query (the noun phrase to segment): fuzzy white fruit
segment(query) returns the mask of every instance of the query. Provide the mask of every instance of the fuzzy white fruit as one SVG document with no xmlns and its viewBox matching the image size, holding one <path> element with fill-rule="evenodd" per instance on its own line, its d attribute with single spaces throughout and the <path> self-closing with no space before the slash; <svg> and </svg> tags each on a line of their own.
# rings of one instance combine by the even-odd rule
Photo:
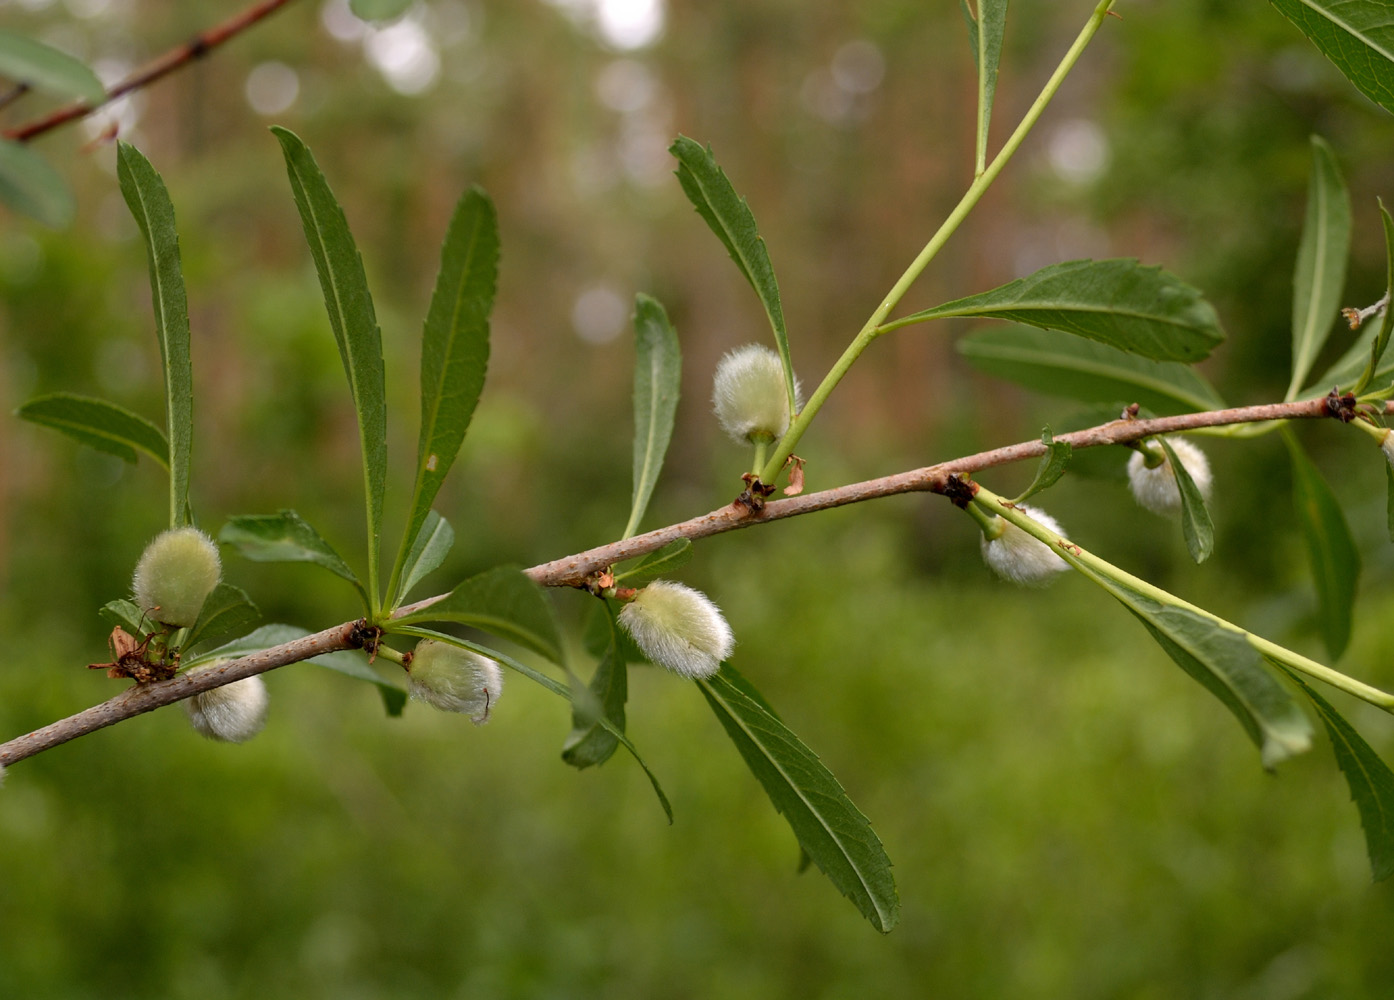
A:
<svg viewBox="0 0 1394 1000">
<path fill-rule="evenodd" d="M 1068 564 L 1050 547 L 1014 524 L 1000 518 L 993 523 L 1002 527 L 1001 534 L 991 540 L 985 535 L 980 539 L 983 558 L 988 567 L 1000 577 L 1019 584 L 1034 586 L 1044 585 L 1054 574 L 1069 569 Z M 1064 535 L 1063 529 L 1053 517 L 1036 507 L 1019 505 L 1018 510 L 1058 535 Z"/>
<path fill-rule="evenodd" d="M 164 531 L 148 544 L 136 566 L 133 578 L 134 601 L 152 620 L 179 627 L 194 625 L 206 598 L 221 580 L 221 566 L 217 546 L 206 534 L 192 526 Z"/>
<path fill-rule="evenodd" d="M 1131 491 L 1139 505 L 1159 515 L 1170 517 L 1177 516 L 1181 509 L 1180 491 L 1169 458 L 1153 468 L 1147 468 L 1145 454 L 1136 450 L 1128 461 L 1128 473 Z M 1185 439 L 1168 437 L 1167 442 L 1195 484 L 1204 499 L 1209 502 L 1212 486 L 1212 475 L 1208 459 L 1199 448 Z"/>
<path fill-rule="evenodd" d="M 465 714 L 477 725 L 487 722 L 493 705 L 498 701 L 503 683 L 502 672 L 497 662 L 472 651 L 434 640 L 421 640 L 416 647 L 409 666 L 408 690 L 411 697 L 428 703 L 440 710 Z"/>
<path fill-rule="evenodd" d="M 689 678 L 707 678 L 718 672 L 722 660 L 728 659 L 735 644 L 732 630 L 717 606 L 702 592 L 672 581 L 655 581 L 644 588 L 619 612 L 619 620 L 646 656 L 654 663 Z"/>
<path fill-rule="evenodd" d="M 742 444 L 762 439 L 769 441 L 779 439 L 787 430 L 791 419 L 782 364 L 778 354 L 763 345 L 751 344 L 729 352 L 719 362 L 714 376 L 713 407 L 722 429 L 735 441 Z M 799 388 L 796 381 L 795 392 L 797 402 Z"/>
<path fill-rule="evenodd" d="M 269 706 L 269 694 L 261 677 L 252 676 L 198 694 L 182 702 L 192 727 L 205 737 L 222 742 L 243 743 L 258 735 L 266 724 Z"/>
</svg>

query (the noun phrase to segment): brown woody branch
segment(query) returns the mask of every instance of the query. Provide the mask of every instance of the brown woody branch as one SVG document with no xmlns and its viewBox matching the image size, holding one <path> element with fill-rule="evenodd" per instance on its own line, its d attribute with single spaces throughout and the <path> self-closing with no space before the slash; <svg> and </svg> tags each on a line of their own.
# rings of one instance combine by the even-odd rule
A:
<svg viewBox="0 0 1394 1000">
<path fill-rule="evenodd" d="M 737 502 L 707 514 L 627 539 L 531 567 L 524 572 L 539 585 L 554 587 L 581 587 L 589 576 L 623 560 L 648 554 L 682 538 L 694 540 L 736 529 L 887 496 L 913 492 L 942 492 L 952 475 L 975 472 L 1041 456 L 1046 450 L 1042 442 L 1034 439 L 910 471 L 799 496 L 767 502 L 759 512 Z M 362 639 L 356 637 L 357 622 L 350 622 L 205 670 L 181 674 L 169 680 L 134 686 L 101 704 L 0 745 L 0 767 L 8 765 L 104 727 L 222 685 L 329 652 L 362 647 Z M 1076 449 L 1133 442 L 1152 435 L 1274 420 L 1349 417 L 1333 396 L 1321 399 L 1220 410 L 1149 419 L 1123 419 L 1056 437 Z M 424 608 L 446 596 L 439 595 L 399 609 L 398 616 Z M 1394 403 L 1387 403 L 1385 413 L 1394 412 Z"/>
<path fill-rule="evenodd" d="M 144 87 L 206 55 L 211 51 L 293 0 L 261 0 L 226 21 L 195 36 L 187 42 L 172 49 L 148 63 L 108 90 L 105 99 L 98 103 L 78 101 L 60 108 L 38 119 L 1 133 L 5 139 L 24 142 L 69 122 L 83 118 L 105 105 L 126 94 Z"/>
</svg>

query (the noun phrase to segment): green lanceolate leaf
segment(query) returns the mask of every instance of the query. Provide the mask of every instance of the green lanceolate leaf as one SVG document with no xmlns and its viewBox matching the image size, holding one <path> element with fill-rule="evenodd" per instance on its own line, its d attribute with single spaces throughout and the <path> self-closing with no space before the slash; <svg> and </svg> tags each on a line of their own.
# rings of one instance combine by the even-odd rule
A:
<svg viewBox="0 0 1394 1000">
<path fill-rule="evenodd" d="M 1286 399 L 1295 399 L 1328 337 L 1339 310 L 1349 252 L 1351 231 L 1351 210 L 1349 196 L 1333 152 L 1321 137 L 1311 136 L 1313 163 L 1309 186 L 1305 221 L 1293 280 L 1292 357 L 1292 375 Z"/>
<path fill-rule="evenodd" d="M 1046 448 L 1033 481 L 1026 491 L 1016 498 L 1012 503 L 1020 503 L 1055 484 L 1063 475 L 1072 457 L 1072 446 L 1067 442 L 1054 440 L 1050 427 L 1043 428 L 1042 441 Z"/>
<path fill-rule="evenodd" d="M 1194 362 L 1208 355 L 1224 336 L 1215 312 L 1197 290 L 1157 267 L 1145 267 L 1131 258 L 1098 261 L 1082 260 L 1053 265 L 987 292 L 957 300 L 882 325 L 881 332 L 933 319 L 956 317 L 998 318 L 1070 333 L 1156 360 Z"/>
<path fill-rule="evenodd" d="M 1213 523 L 1203 496 L 1190 474 L 1165 437 L 1160 436 L 1155 439 L 1163 448 L 1177 484 L 1181 502 L 1181 518 L 1183 534 L 1190 556 L 1198 564 L 1204 561 L 1213 553 L 1214 537 Z"/>
<path fill-rule="evenodd" d="M 989 125 L 997 80 L 1008 4 L 1008 0 L 976 0 L 979 16 L 975 21 L 969 14 L 967 4 L 963 4 L 964 16 L 969 18 L 970 34 L 975 64 L 978 71 L 978 104 L 975 173 L 980 175 L 985 169 Z"/>
<path fill-rule="evenodd" d="M 188 309 L 173 207 L 162 179 L 146 158 L 134 147 L 122 141 L 118 145 L 118 179 L 122 194 L 142 233 L 147 248 L 156 330 L 162 358 L 166 396 L 170 481 L 170 521 L 172 528 L 189 523 L 189 481 L 192 439 L 192 374 Z"/>
<path fill-rule="evenodd" d="M 416 478 L 410 515 L 392 582 L 394 586 L 401 575 L 402 560 L 413 545 L 439 490 L 458 453 L 483 388 L 489 354 L 489 318 L 495 294 L 499 255 L 499 236 L 495 208 L 481 189 L 471 188 L 459 201 L 443 244 L 440 269 L 423 332 L 421 364 L 421 424 Z"/>
<path fill-rule="evenodd" d="M 564 746 L 562 756 L 567 763 L 579 769 L 603 763 L 611 757 L 619 744 L 611 729 L 622 733 L 625 729 L 625 706 L 627 699 L 627 667 L 619 640 L 619 633 L 610 602 L 605 602 L 604 608 L 611 632 L 610 641 L 589 684 L 590 704 L 584 705 L 578 697 L 573 703 L 573 729 Z M 599 724 L 597 716 L 602 716 L 612 724 L 610 730 Z"/>
<path fill-rule="evenodd" d="M 307 630 L 284 624 L 269 624 L 260 627 L 252 632 L 184 661 L 185 668 L 239 658 L 310 635 Z M 377 686 L 388 716 L 399 716 L 406 701 L 406 692 L 399 686 L 385 681 L 365 661 L 361 653 L 343 650 L 312 657 L 305 661 Z"/>
<path fill-rule="evenodd" d="M 16 411 L 16 415 L 30 422 L 55 429 L 85 445 L 116 456 L 130 463 L 137 462 L 137 452 L 143 452 L 165 467 L 169 467 L 169 448 L 167 439 L 160 429 L 142 417 L 124 408 L 101 399 L 66 393 L 56 393 L 32 399 Z"/>
<path fill-rule="evenodd" d="M 355 15 L 364 20 L 375 21 L 382 21 L 394 19 L 404 13 L 411 5 L 414 0 L 350 0 L 350 8 Z"/>
<path fill-rule="evenodd" d="M 889 932 L 898 921 L 899 906 L 890 861 L 869 823 L 821 760 L 759 700 L 746 693 L 751 687 L 729 664 L 723 664 L 719 673 L 697 683 L 727 733 L 776 808 L 788 820 L 800 845 L 834 884 L 880 932 Z"/>
<path fill-rule="evenodd" d="M 316 530 L 293 510 L 283 510 L 273 515 L 240 515 L 231 517 L 218 534 L 221 544 L 233 545 L 246 559 L 259 562 L 308 562 L 322 567 L 351 583 L 366 601 L 367 596 L 356 575 L 340 556 Z"/>
<path fill-rule="evenodd" d="M 1394 220 L 1381 200 L 1379 205 L 1386 246 L 1386 292 L 1384 298 L 1385 307 L 1375 336 L 1370 345 L 1369 359 L 1353 390 L 1356 395 L 1363 393 L 1370 385 L 1379 369 L 1380 363 L 1389 345 L 1394 328 L 1394 309 L 1389 308 L 1389 303 L 1394 300 Z"/>
<path fill-rule="evenodd" d="M 681 538 L 646 556 L 632 567 L 615 574 L 616 584 L 622 582 L 627 586 L 633 587 L 660 577 L 670 575 L 690 561 L 693 554 L 693 545 L 689 539 Z"/>
<path fill-rule="evenodd" d="M 358 419 L 363 464 L 368 528 L 368 590 L 374 607 L 378 598 L 378 567 L 386 462 L 385 381 L 380 334 L 361 259 L 343 212 L 307 146 L 293 133 L 278 126 L 271 129 L 282 146 L 292 190 L 319 278 L 331 327 L 344 365 Z"/>
<path fill-rule="evenodd" d="M 635 425 L 633 452 L 633 482 L 631 512 L 623 536 L 628 538 L 634 535 L 645 512 L 662 467 L 673 429 L 681 379 L 681 354 L 677 336 L 661 304 L 647 295 L 636 295 L 635 312 L 636 353 L 633 397 Z"/>
<path fill-rule="evenodd" d="M 956 347 L 976 367 L 992 375 L 1017 382 L 1037 391 L 1093 403 L 1138 404 L 1162 415 L 1222 408 L 1225 404 L 1208 382 L 1187 364 L 1156 361 L 1058 331 L 1013 325 L 986 328 L 961 339 Z"/>
<path fill-rule="evenodd" d="M 0 29 L 0 75 L 15 83 L 20 83 L 64 97 L 80 99 L 92 105 L 102 104 L 106 97 L 106 91 L 98 78 L 85 64 L 61 51 L 31 38 Z"/>
<path fill-rule="evenodd" d="M 1366 839 L 1368 854 L 1374 879 L 1380 881 L 1394 875 L 1394 773 L 1343 716 L 1293 671 L 1285 669 L 1288 675 L 1309 698 L 1326 728 L 1339 767 L 1347 781 L 1352 799 L 1357 807 Z"/>
<path fill-rule="evenodd" d="M 427 515 L 403 564 L 400 586 L 395 598 L 398 603 L 426 576 L 440 566 L 453 546 L 454 538 L 453 529 L 447 521 L 432 509 Z"/>
<path fill-rule="evenodd" d="M 688 199 L 726 248 L 729 254 L 758 295 L 766 311 L 783 367 L 790 413 L 797 412 L 793 371 L 787 334 L 777 282 L 765 242 L 759 235 L 754 218 L 744 198 L 738 195 L 708 148 L 685 136 L 679 136 L 669 150 L 679 162 L 677 176 Z"/>
<path fill-rule="evenodd" d="M 1067 545 L 1058 552 L 1071 566 L 1114 597 L 1138 619 L 1173 661 L 1215 696 L 1233 713 L 1260 751 L 1265 768 L 1310 749 L 1310 724 L 1286 689 L 1274 677 L 1262 655 L 1250 644 L 1246 633 L 1211 620 L 1187 608 L 1161 602 L 1130 586 L 1122 572 L 1110 567 L 1106 570 L 1085 561 Z"/>
<path fill-rule="evenodd" d="M 562 662 L 560 637 L 551 607 L 540 588 L 516 567 L 500 566 L 468 578 L 439 600 L 420 610 L 396 619 L 393 624 L 409 625 L 424 622 L 453 622 L 470 626 L 520 643 L 556 663 Z"/>
<path fill-rule="evenodd" d="M 0 138 L 0 201 L 16 211 L 30 217 L 51 228 L 67 227 L 75 212 L 75 201 L 62 176 L 38 153 L 24 144 Z"/>
<path fill-rule="evenodd" d="M 1283 435 L 1288 445 L 1293 471 L 1294 504 L 1303 530 L 1317 592 L 1319 616 L 1324 643 L 1333 659 L 1338 659 L 1345 650 L 1351 631 L 1356 584 L 1360 570 L 1360 559 L 1341 508 L 1329 486 L 1290 432 L 1285 431 Z"/>
<path fill-rule="evenodd" d="M 433 639 L 455 645 L 491 658 L 528 678 L 549 691 L 574 703 L 573 694 L 567 687 L 544 674 L 496 650 L 443 633 L 413 625 L 398 627 L 399 622 L 394 622 L 392 630 L 401 634 Z M 599 716 L 596 723 L 611 733 L 630 753 L 647 776 L 669 823 L 674 822 L 671 805 L 655 774 L 648 766 L 631 741 L 605 718 Z"/>
<path fill-rule="evenodd" d="M 141 637 L 153 628 L 154 624 L 144 612 L 135 603 L 122 599 L 109 602 L 100 609 L 99 614 L 102 619 L 114 626 L 119 626 L 132 636 Z"/>
<path fill-rule="evenodd" d="M 1163 605 L 1115 581 L 1105 587 L 1139 619 L 1174 662 L 1217 697 L 1236 716 L 1260 750 L 1264 766 L 1269 768 L 1290 757 L 1310 748 L 1310 724 L 1286 690 L 1274 679 L 1264 660 L 1242 632 L 1226 628 L 1187 609 Z"/>
<path fill-rule="evenodd" d="M 191 648 L 202 641 L 223 636 L 254 624 L 260 617 L 260 611 L 243 590 L 227 583 L 219 583 L 209 595 L 202 606 L 197 620 L 185 640 L 184 647 Z"/>
<path fill-rule="evenodd" d="M 1297 26 L 1313 43 L 1362 93 L 1388 111 L 1394 112 L 1394 20 L 1390 18 L 1388 0 L 1270 0 L 1274 7 Z"/>
</svg>

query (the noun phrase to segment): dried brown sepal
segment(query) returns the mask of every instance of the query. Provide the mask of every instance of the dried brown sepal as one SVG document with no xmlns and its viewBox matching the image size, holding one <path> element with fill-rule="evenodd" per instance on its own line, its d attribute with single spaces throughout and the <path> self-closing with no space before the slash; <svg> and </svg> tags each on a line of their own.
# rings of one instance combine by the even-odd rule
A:
<svg viewBox="0 0 1394 1000">
<path fill-rule="evenodd" d="M 784 468 L 788 474 L 789 484 L 782 490 L 785 496 L 794 496 L 803 492 L 805 479 L 804 474 L 805 460 L 795 455 L 791 454 L 786 461 Z"/>
<path fill-rule="evenodd" d="M 109 639 L 109 648 L 113 658 L 110 662 L 89 664 L 87 669 L 105 669 L 110 679 L 131 679 L 140 684 L 169 679 L 178 671 L 177 654 L 170 661 L 150 659 L 147 655 L 152 636 L 147 636 L 142 642 L 136 639 L 119 626 L 113 629 Z"/>
<path fill-rule="evenodd" d="M 776 487 L 762 483 L 758 476 L 752 473 L 743 473 L 742 478 L 747 487 L 734 501 L 735 505 L 744 506 L 754 514 L 764 510 L 765 500 L 775 492 Z"/>
<path fill-rule="evenodd" d="M 1352 307 L 1345 307 L 1340 311 L 1343 318 L 1347 321 L 1349 328 L 1354 331 L 1360 328 L 1364 318 L 1360 309 Z"/>
<path fill-rule="evenodd" d="M 580 587 L 585 590 L 593 596 L 602 597 L 615 586 L 615 579 L 612 569 L 608 567 L 587 576 Z"/>
<path fill-rule="evenodd" d="M 1136 403 L 1130 403 L 1124 410 L 1120 416 L 1121 420 L 1133 420 L 1137 419 L 1140 411 L 1140 404 Z"/>
</svg>

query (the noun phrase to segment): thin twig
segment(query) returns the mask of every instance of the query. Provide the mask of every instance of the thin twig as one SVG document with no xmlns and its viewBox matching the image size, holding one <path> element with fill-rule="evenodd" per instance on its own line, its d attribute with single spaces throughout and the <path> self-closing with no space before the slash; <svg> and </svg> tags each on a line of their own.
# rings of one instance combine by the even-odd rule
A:
<svg viewBox="0 0 1394 1000">
<path fill-rule="evenodd" d="M 699 517 L 532 567 L 524 572 L 541 586 L 574 587 L 583 585 L 587 577 L 615 563 L 652 552 L 679 539 L 694 540 L 745 527 L 896 494 L 942 491 L 950 477 L 1042 456 L 1046 448 L 1040 440 L 1031 440 L 901 473 L 800 496 L 767 502 L 759 512 L 737 502 Z M 357 622 L 349 622 L 209 669 L 183 673 L 169 680 L 137 685 L 103 703 L 0 745 L 0 766 L 6 766 L 96 730 L 227 683 L 329 652 L 359 647 L 353 635 Z M 1327 399 L 1236 408 L 1148 419 L 1123 419 L 1055 437 L 1076 449 L 1129 443 L 1151 435 L 1276 420 L 1311 419 L 1333 415 Z M 398 617 L 425 608 L 446 596 L 440 595 L 400 608 Z M 1386 413 L 1394 413 L 1394 402 L 1386 403 Z"/>
<path fill-rule="evenodd" d="M 43 117 L 4 132 L 3 138 L 24 142 L 69 122 L 85 117 L 101 107 L 132 91 L 145 87 L 168 74 L 206 55 L 212 50 L 292 1 L 288 0 L 259 0 L 250 7 L 224 22 L 199 34 L 148 63 L 121 82 L 108 89 L 106 99 L 96 104 L 78 101 L 58 109 Z"/>
</svg>

